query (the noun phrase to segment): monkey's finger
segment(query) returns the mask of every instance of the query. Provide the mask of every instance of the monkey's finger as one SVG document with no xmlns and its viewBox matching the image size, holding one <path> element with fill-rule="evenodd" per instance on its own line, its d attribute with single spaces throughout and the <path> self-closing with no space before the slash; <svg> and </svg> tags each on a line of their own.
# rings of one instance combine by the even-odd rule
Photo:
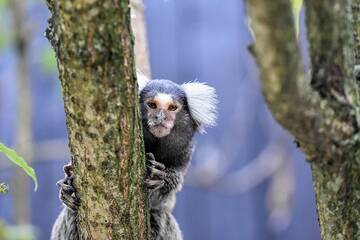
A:
<svg viewBox="0 0 360 240">
<path fill-rule="evenodd" d="M 148 186 L 157 186 L 163 184 L 163 181 L 162 180 L 158 180 L 146 179 L 145 182 Z"/>
<path fill-rule="evenodd" d="M 163 171 L 157 169 L 153 167 L 150 166 L 148 167 L 150 174 L 151 179 L 153 177 L 157 177 L 161 179 L 163 179 L 166 175 L 167 174 Z"/>
<path fill-rule="evenodd" d="M 160 180 L 154 180 L 146 179 L 145 182 L 146 185 L 151 189 L 159 188 L 163 186 L 164 185 L 164 181 Z"/>
<path fill-rule="evenodd" d="M 71 176 L 73 171 L 73 167 L 71 163 L 70 163 L 66 165 L 64 165 L 63 170 L 66 175 L 67 176 Z"/>
<path fill-rule="evenodd" d="M 166 168 L 164 164 L 161 163 L 156 161 L 150 160 L 149 163 L 149 165 L 151 165 L 159 169 L 160 170 L 165 170 L 165 168 Z"/>
<path fill-rule="evenodd" d="M 74 187 L 66 183 L 66 180 L 59 180 L 61 181 L 57 182 L 57 187 L 58 185 L 61 189 L 62 190 L 63 190 L 70 193 L 75 192 L 75 191 Z"/>
<path fill-rule="evenodd" d="M 65 191 L 60 191 L 59 194 L 60 200 L 66 205 L 70 205 L 74 204 L 77 205 L 78 203 L 78 201 L 74 193 L 70 193 Z"/>
<path fill-rule="evenodd" d="M 160 186 L 157 186 L 149 190 L 152 192 L 152 193 L 157 191 L 163 187 L 163 185 L 158 185 Z"/>
<path fill-rule="evenodd" d="M 149 153 L 151 152 L 147 153 L 146 154 L 146 158 L 148 161 L 153 160 L 151 161 L 155 161 L 155 155 L 154 157 L 153 153 Z"/>
<path fill-rule="evenodd" d="M 80 205 L 80 203 L 75 194 L 69 194 L 63 191 L 61 191 L 60 194 L 60 200 L 69 208 L 75 211 L 77 210 Z"/>
</svg>

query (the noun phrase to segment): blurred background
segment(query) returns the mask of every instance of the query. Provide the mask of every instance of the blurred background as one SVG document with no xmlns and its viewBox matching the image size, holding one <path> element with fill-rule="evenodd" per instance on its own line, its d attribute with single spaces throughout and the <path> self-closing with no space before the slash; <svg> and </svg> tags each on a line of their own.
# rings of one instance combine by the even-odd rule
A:
<svg viewBox="0 0 360 240">
<path fill-rule="evenodd" d="M 253 41 L 247 25 L 245 2 L 236 0 L 144 0 L 151 69 L 153 78 L 166 78 L 180 83 L 193 80 L 204 81 L 215 87 L 220 100 L 218 126 L 208 130 L 206 134 L 196 136 L 196 150 L 186 180 L 186 185 L 178 195 L 175 214 L 186 240 L 320 240 L 310 168 L 290 136 L 274 121 L 263 99 L 257 67 L 247 48 Z M 20 171 L 8 165 L 4 157 L 0 155 L 0 182 L 5 182 L 10 186 L 9 193 L 0 195 L 0 232 L 6 230 L 6 239 L 49 239 L 52 224 L 61 209 L 56 182 L 63 177 L 62 167 L 69 159 L 64 110 L 54 55 L 44 34 L 49 13 L 43 0 L 23 0 L 14 5 L 11 0 L 0 0 L 0 141 L 17 150 L 35 168 L 39 181 L 38 192 L 33 192 L 33 182 Z M 306 46 L 303 28 L 300 37 L 304 50 Z"/>
</svg>

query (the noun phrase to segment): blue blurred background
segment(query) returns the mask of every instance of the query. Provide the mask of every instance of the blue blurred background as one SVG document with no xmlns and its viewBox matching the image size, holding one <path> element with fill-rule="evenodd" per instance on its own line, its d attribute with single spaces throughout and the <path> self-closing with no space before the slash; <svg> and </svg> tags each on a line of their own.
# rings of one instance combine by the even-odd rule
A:
<svg viewBox="0 0 360 240">
<path fill-rule="evenodd" d="M 175 213 L 186 240 L 315 240 L 320 239 L 310 168 L 288 134 L 274 121 L 263 99 L 257 67 L 247 48 L 252 40 L 247 24 L 245 2 L 236 0 L 144 0 L 151 69 L 153 78 L 166 78 L 180 83 L 193 80 L 205 81 L 216 88 L 220 100 L 218 126 L 208 130 L 206 134 L 197 136 L 196 150 L 186 180 L 186 185 L 178 195 Z M 30 225 L 37 239 L 42 240 L 48 239 L 53 222 L 61 209 L 56 182 L 63 177 L 62 166 L 69 160 L 64 110 L 54 57 L 47 40 L 43 35 L 49 14 L 44 1 L 27 0 L 25 18 L 28 31 L 29 56 L 28 57 L 32 111 L 26 117 L 32 120 L 31 139 L 28 143 L 31 148 L 30 160 L 39 177 L 39 189 L 34 193 L 32 183 L 26 177 L 25 190 L 20 192 L 21 186 L 13 179 L 18 175 L 1 155 L 0 160 L 0 181 L 10 184 L 10 193 L 0 196 L 0 218 L 10 230 L 17 231 L 16 224 Z M 11 147 L 17 146 L 18 115 L 19 105 L 25 99 L 18 86 L 19 64 L 12 39 L 15 28 L 12 15 L 4 0 L 0 0 L 0 141 Z M 27 231 L 25 226 L 18 231 Z"/>
</svg>

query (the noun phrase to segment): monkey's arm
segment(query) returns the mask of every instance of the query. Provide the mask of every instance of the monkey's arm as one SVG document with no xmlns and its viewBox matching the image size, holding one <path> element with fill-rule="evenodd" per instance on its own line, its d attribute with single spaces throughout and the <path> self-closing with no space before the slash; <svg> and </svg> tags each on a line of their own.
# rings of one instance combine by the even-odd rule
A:
<svg viewBox="0 0 360 240">
<path fill-rule="evenodd" d="M 79 240 L 77 228 L 77 212 L 79 205 L 79 201 L 75 194 L 75 190 L 73 186 L 73 174 L 72 167 L 70 164 L 64 166 L 65 178 L 59 181 L 57 184 L 60 188 L 59 197 L 64 204 L 65 205 L 63 209 L 54 223 L 51 235 L 51 240 Z"/>
</svg>

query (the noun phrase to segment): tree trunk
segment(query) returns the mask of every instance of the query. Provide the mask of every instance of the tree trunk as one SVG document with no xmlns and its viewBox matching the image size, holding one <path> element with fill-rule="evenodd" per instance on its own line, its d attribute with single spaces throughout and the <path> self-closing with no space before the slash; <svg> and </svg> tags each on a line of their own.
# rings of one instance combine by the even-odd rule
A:
<svg viewBox="0 0 360 240">
<path fill-rule="evenodd" d="M 147 239 L 147 231 L 148 225 L 146 197 L 143 187 L 143 175 L 145 171 L 145 164 L 143 150 L 142 130 L 140 118 L 133 50 L 133 39 L 130 24 L 130 6 L 128 0 L 116 0 L 90 1 L 76 0 L 71 1 L 59 0 L 48 0 L 48 5 L 53 15 L 49 21 L 49 26 L 47 33 L 56 53 L 63 94 L 69 138 L 69 142 L 75 176 L 74 184 L 81 203 L 79 214 L 80 239 Z"/>
<path fill-rule="evenodd" d="M 299 48 L 295 33 L 294 25 L 289 0 L 278 0 L 274 1 L 260 0 L 248 0 L 248 6 L 256 38 L 255 49 L 255 55 L 261 70 L 264 95 L 275 118 L 294 135 L 296 139 L 311 165 L 321 231 L 322 239 L 326 240 L 335 239 L 360 239 L 360 186 L 359 123 L 359 89 L 353 73 L 355 51 L 352 22 L 356 25 L 359 21 L 352 21 L 351 0 L 343 0 L 326 1 L 320 0 L 306 0 L 306 10 L 308 37 L 310 47 L 311 77 L 304 77 Z"/>
</svg>

